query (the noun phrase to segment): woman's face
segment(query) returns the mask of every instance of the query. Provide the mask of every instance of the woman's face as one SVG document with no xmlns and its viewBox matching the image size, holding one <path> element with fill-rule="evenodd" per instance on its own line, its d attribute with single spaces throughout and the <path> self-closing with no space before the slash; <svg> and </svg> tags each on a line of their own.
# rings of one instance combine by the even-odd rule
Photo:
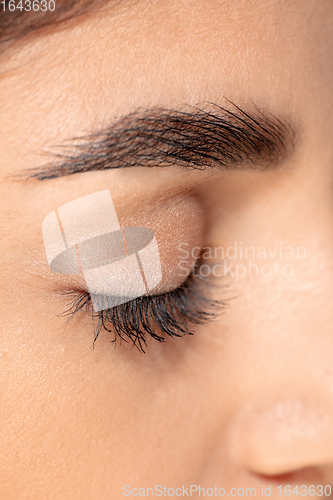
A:
<svg viewBox="0 0 333 500">
<path fill-rule="evenodd" d="M 333 194 L 333 3 L 329 0 L 186 0 L 156 2 L 144 1 L 120 2 L 93 16 L 78 19 L 65 30 L 55 30 L 20 43 L 2 59 L 0 85 L 2 182 L 0 186 L 1 228 L 1 434 L 0 497 L 6 499 L 120 499 L 127 496 L 170 495 L 198 498 L 205 496 L 247 496 L 271 491 L 272 499 L 285 495 L 287 484 L 310 498 L 309 485 L 333 485 L 333 307 Z M 214 281 L 210 294 L 229 305 L 215 321 L 196 327 L 194 335 L 158 342 L 148 336 L 144 354 L 127 342 L 111 343 L 115 334 L 102 330 L 92 350 L 94 331 L 91 316 L 80 310 L 65 328 L 62 314 L 68 306 L 66 291 L 85 288 L 80 277 L 54 274 L 47 265 L 41 224 L 47 215 L 68 202 L 106 189 L 110 192 L 121 226 L 148 227 L 154 231 L 159 247 L 163 275 L 158 294 L 179 287 L 200 253 L 201 274 Z M 134 113 L 134 133 L 142 115 L 146 126 L 152 116 L 151 134 L 162 125 L 162 140 L 172 114 L 178 148 L 193 154 L 192 142 L 184 142 L 194 129 L 200 133 L 201 122 L 208 146 L 217 159 L 224 151 L 219 135 L 229 118 L 231 132 L 245 120 L 249 136 L 236 140 L 233 162 L 206 161 L 206 168 L 192 169 L 167 150 L 167 164 L 154 160 L 158 148 L 137 153 L 134 143 L 130 168 L 106 169 L 25 181 L 22 171 L 45 168 L 70 141 L 105 129 L 112 130 L 113 145 L 127 145 L 128 130 L 115 133 L 114 124 L 131 123 L 130 113 Z M 272 142 L 255 141 L 257 124 L 251 132 L 251 118 L 259 119 L 266 116 L 261 133 Z M 205 112 L 224 121 L 218 130 L 205 125 Z M 251 153 L 235 161 L 239 149 L 252 146 Z M 198 153 L 199 163 L 204 166 L 204 157 Z"/>
</svg>

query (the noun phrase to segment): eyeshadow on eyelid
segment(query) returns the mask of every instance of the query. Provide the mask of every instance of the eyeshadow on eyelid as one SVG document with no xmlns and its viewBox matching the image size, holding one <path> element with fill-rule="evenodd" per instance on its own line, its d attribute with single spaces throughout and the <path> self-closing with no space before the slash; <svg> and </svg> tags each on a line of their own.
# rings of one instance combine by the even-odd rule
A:
<svg viewBox="0 0 333 500">
<path fill-rule="evenodd" d="M 46 256 L 51 271 L 61 274 L 76 274 L 83 273 L 88 290 L 91 295 L 94 310 L 98 311 L 124 303 L 146 294 L 161 282 L 162 278 L 161 264 L 158 244 L 153 231 L 149 228 L 131 227 L 121 229 L 109 190 L 104 190 L 78 199 L 61 206 L 55 211 L 45 217 L 42 226 Z"/>
</svg>

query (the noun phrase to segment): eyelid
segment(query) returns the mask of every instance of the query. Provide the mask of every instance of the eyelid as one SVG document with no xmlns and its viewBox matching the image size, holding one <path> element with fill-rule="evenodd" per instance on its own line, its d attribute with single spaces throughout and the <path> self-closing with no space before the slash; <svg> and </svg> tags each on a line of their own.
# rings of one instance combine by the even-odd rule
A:
<svg viewBox="0 0 333 500">
<path fill-rule="evenodd" d="M 185 197 L 171 200 L 164 207 L 149 212 L 149 219 L 156 232 L 160 229 L 160 237 L 161 259 L 169 273 L 163 283 L 152 291 L 151 295 L 143 294 L 133 300 L 129 300 L 113 303 L 113 296 L 107 292 L 107 296 L 99 286 L 96 291 L 92 286 L 87 285 L 86 275 L 84 275 L 84 288 L 67 290 L 66 295 L 71 297 L 72 301 L 63 315 L 72 318 L 83 309 L 95 320 L 95 342 L 102 329 L 114 333 L 114 340 L 131 340 L 140 350 L 144 352 L 148 335 L 162 343 L 167 336 L 176 337 L 193 333 L 193 326 L 203 324 L 214 319 L 221 308 L 225 307 L 224 303 L 206 298 L 207 282 L 196 278 L 191 274 L 185 282 L 184 272 L 180 273 L 179 264 L 179 248 L 175 245 L 185 242 L 190 248 L 201 240 L 203 219 L 201 210 L 195 197 Z M 188 256 L 185 260 L 185 278 L 195 265 L 194 256 L 188 251 Z M 133 228 L 122 229 L 131 247 L 131 240 L 130 235 Z M 78 245 L 86 245 L 90 240 L 86 239 Z M 131 248 L 127 248 L 127 253 L 131 250 L 137 250 L 135 245 Z M 151 235 L 155 233 L 149 229 L 144 229 Z M 102 307 L 94 307 L 97 301 Z M 146 217 L 144 224 L 149 224 Z"/>
<path fill-rule="evenodd" d="M 126 212 L 123 206 L 119 209 L 115 206 L 119 215 L 121 240 L 131 247 L 131 240 L 135 241 L 140 237 L 149 235 L 149 242 L 141 241 L 148 244 L 147 250 L 138 252 L 139 257 L 143 264 L 146 259 L 151 269 L 150 273 L 145 272 L 145 278 L 150 292 L 160 294 L 176 288 L 184 281 L 184 268 L 188 269 L 186 275 L 191 273 L 196 260 L 190 256 L 187 260 L 180 262 L 179 245 L 185 243 L 188 248 L 201 245 L 203 218 L 202 211 L 197 199 L 191 194 L 181 194 L 164 201 L 155 203 L 151 202 L 145 206 L 137 203 L 126 204 Z M 93 292 L 98 295 L 98 291 L 92 282 L 90 288 L 87 284 L 85 274 L 91 274 L 89 269 L 93 267 L 94 259 L 103 259 L 103 245 L 97 245 L 98 252 L 94 251 L 95 245 L 90 246 L 89 240 L 85 239 L 78 247 L 81 261 L 80 274 L 58 277 L 52 273 L 48 273 L 53 282 L 74 288 Z M 152 266 L 152 253 L 154 249 L 149 247 L 150 241 L 157 249 L 157 243 L 161 263 L 162 281 L 158 275 L 156 266 Z M 59 271 L 55 266 L 57 262 L 53 252 L 48 259 L 52 271 Z M 103 273 L 103 268 L 98 282 L 103 283 L 107 278 L 107 273 Z M 140 227 L 140 235 L 132 233 L 137 230 L 132 227 Z M 82 270 L 82 259 L 87 265 L 87 269 Z M 67 250 L 61 239 L 61 250 Z M 58 225 L 59 239 L 62 238 Z M 128 248 L 130 255 L 134 248 Z M 102 286 L 100 294 L 105 294 Z M 153 240 L 151 235 L 156 235 Z M 131 206 L 131 212 L 127 209 Z M 102 235 L 102 239 L 106 236 Z"/>
<path fill-rule="evenodd" d="M 77 274 L 82 270 L 92 302 L 95 311 L 115 306 L 128 301 L 144 294 L 159 284 L 162 279 L 161 267 L 158 246 L 154 233 L 151 229 L 139 227 L 129 227 L 121 229 L 110 191 L 106 189 L 78 198 L 63 205 L 44 218 L 42 226 L 45 249 L 50 269 L 54 272 L 62 274 Z M 98 299 L 103 295 L 103 300 Z"/>
</svg>

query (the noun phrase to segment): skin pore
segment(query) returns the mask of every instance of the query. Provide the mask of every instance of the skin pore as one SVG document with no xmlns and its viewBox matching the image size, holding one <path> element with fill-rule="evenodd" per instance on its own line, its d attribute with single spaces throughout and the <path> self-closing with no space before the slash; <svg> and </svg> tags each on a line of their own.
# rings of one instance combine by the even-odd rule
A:
<svg viewBox="0 0 333 500">
<path fill-rule="evenodd" d="M 53 31 L 19 43 L 1 58 L 0 91 L 1 127 L 1 169 L 0 200 L 2 335 L 0 354 L 1 434 L 0 497 L 8 499 L 122 499 L 124 484 L 131 488 L 201 486 L 205 488 L 256 488 L 257 496 L 272 484 L 272 498 L 279 498 L 279 485 L 333 485 L 332 274 L 333 56 L 333 6 L 331 0 L 209 0 L 141 1 L 119 3 L 117 7 L 79 19 L 65 30 Z M 245 265 L 245 276 L 216 277 L 215 299 L 230 299 L 229 307 L 215 322 L 197 328 L 194 335 L 158 342 L 147 338 L 146 355 L 124 342 L 113 347 L 111 333 L 101 332 L 93 350 L 92 318 L 81 312 L 65 327 L 61 314 L 68 304 L 61 292 L 85 285 L 78 279 L 51 274 L 46 264 L 41 227 L 44 217 L 62 204 L 109 188 L 121 225 L 153 228 L 160 246 L 166 290 L 178 287 L 184 279 L 179 276 L 179 244 L 185 243 L 188 248 L 266 248 L 266 259 L 254 254 L 250 264 L 272 268 L 277 260 L 280 272 L 249 274 L 249 259 L 237 253 L 236 258 L 226 258 L 228 265 Z M 230 101 L 250 114 L 257 109 L 290 123 L 295 133 L 293 149 L 272 168 L 190 170 L 176 163 L 166 167 L 109 169 L 40 180 L 19 178 L 16 174 L 48 165 L 54 147 L 107 128 L 130 112 L 159 108 L 178 111 L 209 108 L 209 102 L 235 112 Z M 282 248 L 306 248 L 304 259 L 267 251 Z M 281 273 L 282 266 L 292 266 L 292 273 Z"/>
</svg>

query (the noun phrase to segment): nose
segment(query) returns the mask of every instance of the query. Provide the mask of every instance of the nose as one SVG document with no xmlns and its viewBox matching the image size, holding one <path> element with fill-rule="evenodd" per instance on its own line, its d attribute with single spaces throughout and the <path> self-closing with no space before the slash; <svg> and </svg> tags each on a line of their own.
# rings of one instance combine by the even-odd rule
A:
<svg viewBox="0 0 333 500">
<path fill-rule="evenodd" d="M 326 236 L 320 236 L 321 253 L 309 243 L 306 265 L 295 263 L 293 276 L 289 279 L 280 278 L 271 296 L 264 297 L 265 286 L 258 288 L 258 298 L 264 309 L 261 320 L 257 317 L 256 328 L 247 333 L 245 324 L 242 332 L 247 341 L 247 354 L 236 384 L 241 389 L 241 396 L 230 425 L 231 452 L 235 462 L 245 470 L 258 475 L 271 476 L 294 474 L 298 471 L 308 469 L 322 471 L 333 468 L 333 372 L 332 368 L 333 350 L 332 336 L 333 310 L 331 306 L 333 269 L 331 258 L 332 233 L 327 226 Z M 333 474 L 327 480 L 333 484 Z"/>
<path fill-rule="evenodd" d="M 320 399 L 320 387 L 317 391 L 309 390 L 312 394 L 317 392 L 317 397 L 310 400 L 305 394 L 303 398 L 289 398 L 270 404 L 250 404 L 240 410 L 235 418 L 231 434 L 231 447 L 234 458 L 238 465 L 253 473 L 268 476 L 273 476 L 292 473 L 308 467 L 321 467 L 333 465 L 333 403 Z"/>
</svg>

